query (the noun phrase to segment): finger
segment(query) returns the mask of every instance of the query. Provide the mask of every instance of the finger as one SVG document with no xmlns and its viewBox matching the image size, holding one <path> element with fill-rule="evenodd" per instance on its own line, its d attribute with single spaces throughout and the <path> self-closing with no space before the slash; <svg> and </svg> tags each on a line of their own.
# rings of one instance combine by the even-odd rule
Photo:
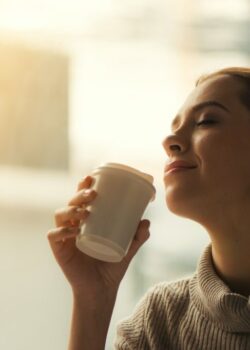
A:
<svg viewBox="0 0 250 350">
<path fill-rule="evenodd" d="M 135 235 L 128 252 L 125 258 L 124 259 L 129 263 L 135 255 L 141 246 L 147 241 L 150 236 L 149 228 L 150 224 L 150 221 L 148 220 L 142 220 L 139 224 Z"/>
<path fill-rule="evenodd" d="M 79 191 L 85 188 L 90 188 L 90 187 L 93 183 L 94 182 L 94 178 L 88 175 L 89 176 L 84 177 L 83 179 L 79 181 L 77 188 L 77 191 Z"/>
<path fill-rule="evenodd" d="M 57 227 L 59 227 L 68 226 L 72 224 L 72 222 L 76 222 L 76 221 L 80 222 L 80 220 L 84 219 L 88 216 L 89 212 L 85 207 L 84 204 L 82 207 L 74 206 L 70 206 L 56 210 L 55 215 L 55 223 Z"/>
<path fill-rule="evenodd" d="M 89 211 L 85 208 L 84 204 L 82 207 L 72 206 L 70 206 L 56 210 L 55 215 L 55 223 L 57 227 L 61 227 L 71 225 L 75 225 L 89 216 Z"/>
<path fill-rule="evenodd" d="M 89 204 L 93 201 L 97 194 L 96 191 L 95 191 L 91 189 L 85 189 L 78 191 L 74 197 L 69 201 L 68 205 L 71 206 L 81 206 L 87 204 Z"/>
<path fill-rule="evenodd" d="M 53 246 L 54 246 L 58 244 L 58 243 L 62 243 L 66 240 L 71 238 L 75 238 L 80 232 L 80 228 L 78 227 L 59 227 L 61 228 L 56 228 L 51 230 L 47 233 L 47 237 L 52 247 Z"/>
</svg>

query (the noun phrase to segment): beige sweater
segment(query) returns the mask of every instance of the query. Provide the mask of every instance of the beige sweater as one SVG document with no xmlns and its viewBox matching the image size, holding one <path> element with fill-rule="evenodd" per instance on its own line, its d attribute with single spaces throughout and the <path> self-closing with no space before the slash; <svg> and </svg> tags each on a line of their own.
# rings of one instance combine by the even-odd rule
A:
<svg viewBox="0 0 250 350">
<path fill-rule="evenodd" d="M 250 298 L 232 292 L 215 273 L 211 256 L 211 244 L 205 250 L 199 262 L 197 272 L 190 278 L 169 283 L 163 282 L 156 285 L 150 289 L 137 305 L 133 314 L 119 323 L 117 329 L 117 336 L 114 345 L 115 349 L 152 350 L 159 350 L 163 349 L 172 350 L 250 350 Z"/>
</svg>

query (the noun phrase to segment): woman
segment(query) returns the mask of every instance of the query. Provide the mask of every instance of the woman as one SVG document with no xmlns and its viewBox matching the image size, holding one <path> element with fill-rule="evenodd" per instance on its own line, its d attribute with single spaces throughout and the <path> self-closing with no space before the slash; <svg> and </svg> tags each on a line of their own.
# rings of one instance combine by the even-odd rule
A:
<svg viewBox="0 0 250 350">
<path fill-rule="evenodd" d="M 203 252 L 195 274 L 189 278 L 170 283 L 162 282 L 151 288 L 137 305 L 133 314 L 118 324 L 115 348 L 140 350 L 145 349 L 170 349 L 245 350 L 250 349 L 250 214 L 250 68 L 227 68 L 201 78 L 185 102 L 172 124 L 172 133 L 162 143 L 168 157 L 164 175 L 167 208 L 175 214 L 196 221 L 204 227 L 210 236 L 211 243 Z M 56 228 L 48 233 L 48 238 L 54 254 L 72 288 L 74 305 L 69 350 L 96 349 L 103 350 L 108 329 L 119 285 L 132 259 L 140 247 L 149 237 L 149 220 L 140 221 L 134 240 L 126 257 L 119 263 L 105 263 L 86 256 L 75 247 L 75 238 L 79 232 L 79 220 L 85 220 L 89 214 L 83 207 L 95 199 L 96 193 L 88 190 L 92 180 L 89 176 L 79 183 L 76 195 L 69 201 L 68 206 L 55 212 Z"/>
</svg>

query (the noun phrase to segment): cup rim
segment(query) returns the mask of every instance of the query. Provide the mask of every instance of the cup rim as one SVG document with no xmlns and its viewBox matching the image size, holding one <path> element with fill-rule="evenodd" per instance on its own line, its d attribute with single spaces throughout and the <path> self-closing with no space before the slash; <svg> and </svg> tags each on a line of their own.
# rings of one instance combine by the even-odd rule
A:
<svg viewBox="0 0 250 350">
<path fill-rule="evenodd" d="M 148 174 L 136 169 L 136 168 L 123 164 L 119 163 L 109 162 L 108 163 L 104 163 L 95 169 L 96 170 L 100 168 L 106 167 L 114 169 L 118 169 L 126 171 L 133 174 L 137 175 L 145 180 L 152 185 L 153 185 L 153 183 L 154 179 L 152 175 Z"/>
</svg>

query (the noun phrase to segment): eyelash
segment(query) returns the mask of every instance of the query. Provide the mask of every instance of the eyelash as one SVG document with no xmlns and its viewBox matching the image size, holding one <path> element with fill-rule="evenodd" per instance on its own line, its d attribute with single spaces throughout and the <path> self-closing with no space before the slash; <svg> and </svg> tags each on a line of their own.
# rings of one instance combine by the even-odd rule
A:
<svg viewBox="0 0 250 350">
<path fill-rule="evenodd" d="M 195 124 L 198 126 L 203 125 L 205 125 L 213 124 L 217 123 L 215 120 L 209 119 L 205 119 Z"/>
</svg>

